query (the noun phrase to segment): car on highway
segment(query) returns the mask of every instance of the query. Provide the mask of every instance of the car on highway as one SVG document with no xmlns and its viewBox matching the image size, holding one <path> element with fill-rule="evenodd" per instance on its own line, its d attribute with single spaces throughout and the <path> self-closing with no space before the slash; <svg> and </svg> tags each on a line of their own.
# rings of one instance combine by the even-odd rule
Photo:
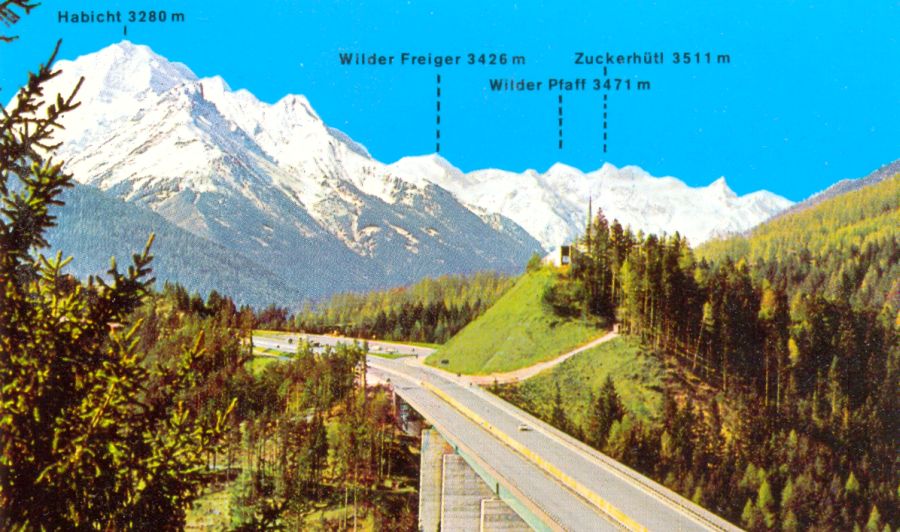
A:
<svg viewBox="0 0 900 532">
<path fill-rule="evenodd" d="M 518 431 L 531 431 L 532 429 L 530 426 L 524 423 L 522 423 L 517 426 Z"/>
</svg>

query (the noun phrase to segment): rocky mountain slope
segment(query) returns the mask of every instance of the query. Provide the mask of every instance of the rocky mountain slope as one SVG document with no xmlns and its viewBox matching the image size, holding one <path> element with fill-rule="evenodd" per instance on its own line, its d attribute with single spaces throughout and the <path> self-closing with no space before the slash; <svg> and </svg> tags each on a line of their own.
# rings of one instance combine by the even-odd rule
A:
<svg viewBox="0 0 900 532">
<path fill-rule="evenodd" d="M 358 290 L 407 283 L 424 276 L 485 270 L 518 271 L 540 244 L 517 225 L 501 216 L 470 210 L 447 191 L 430 184 L 415 185 L 386 174 L 362 147 L 322 122 L 303 96 L 288 96 L 273 105 L 262 103 L 246 91 L 231 91 L 221 78 L 198 79 L 186 66 L 167 61 L 147 48 L 124 42 L 72 61 L 60 61 L 56 66 L 63 71 L 48 92 L 65 92 L 82 75 L 86 79 L 79 96 L 82 106 L 67 117 L 59 155 L 76 179 L 121 199 L 146 207 L 194 235 L 266 266 L 308 297 L 314 298 L 341 290 Z"/>
<path fill-rule="evenodd" d="M 608 164 L 589 174 L 558 163 L 544 173 L 485 170 L 463 173 L 438 155 L 408 157 L 389 165 L 376 161 L 362 145 L 324 123 L 304 96 L 288 95 L 272 105 L 261 101 L 246 90 L 233 91 L 221 77 L 199 78 L 185 65 L 164 59 L 148 48 L 125 41 L 71 61 L 57 62 L 62 73 L 48 88 L 48 94 L 67 93 L 83 75 L 86 80 L 78 96 L 83 105 L 68 116 L 58 139 L 64 143 L 58 155 L 81 184 L 154 213 L 198 240 L 195 245 L 175 245 L 187 261 L 209 270 L 208 257 L 192 256 L 192 250 L 204 247 L 229 253 L 264 278 L 274 277 L 280 301 L 318 298 L 338 291 L 371 289 L 409 283 L 425 276 L 486 270 L 519 272 L 531 254 L 563 244 L 583 229 L 589 197 L 611 217 L 643 231 L 679 231 L 696 244 L 713 236 L 744 231 L 792 204 L 786 199 L 764 191 L 737 197 L 721 179 L 707 187 L 691 188 L 673 177 L 655 178 L 635 166 L 618 169 Z M 83 226 L 114 226 L 123 222 L 106 214 L 116 209 L 101 209 L 96 212 L 78 211 L 91 218 Z M 59 231 L 55 244 L 64 249 L 86 248 L 77 231 Z M 223 282 L 218 285 L 200 284 L 199 290 L 215 287 L 229 294 L 240 290 Z M 145 223 L 137 225 L 133 248 L 143 244 Z M 255 287 L 253 294 L 268 293 Z"/>
</svg>

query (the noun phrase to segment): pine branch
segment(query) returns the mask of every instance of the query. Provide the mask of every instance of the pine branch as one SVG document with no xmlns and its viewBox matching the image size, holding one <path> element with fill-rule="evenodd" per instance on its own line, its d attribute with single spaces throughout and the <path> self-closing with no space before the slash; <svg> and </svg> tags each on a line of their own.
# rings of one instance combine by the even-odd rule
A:
<svg viewBox="0 0 900 532">
<path fill-rule="evenodd" d="M 83 78 L 66 98 L 58 94 L 55 102 L 45 107 L 43 85 L 61 73 L 50 69 L 58 54 L 61 41 L 58 41 L 47 62 L 39 67 L 37 74 L 30 74 L 28 82 L 18 93 L 15 106 L 11 110 L 0 109 L 0 194 L 3 198 L 0 220 L 0 249 L 9 260 L 26 255 L 31 247 L 45 247 L 44 230 L 55 225 L 55 217 L 49 213 L 48 207 L 60 204 L 59 197 L 65 188 L 71 187 L 72 176 L 63 172 L 61 165 L 46 157 L 59 146 L 52 139 L 61 117 L 79 106 L 75 98 L 82 84 Z M 8 182 L 11 174 L 17 176 L 23 185 L 21 192 L 11 193 Z M 9 275 L 8 263 L 4 261 L 2 271 Z"/>
<path fill-rule="evenodd" d="M 5 0 L 0 3 L 0 23 L 7 27 L 10 27 L 19 22 L 22 16 L 12 8 L 18 8 L 22 11 L 24 15 L 29 15 L 32 10 L 40 5 L 39 3 L 31 3 L 27 0 Z M 18 39 L 18 36 L 14 36 L 0 35 L 0 42 L 8 43 Z"/>
</svg>

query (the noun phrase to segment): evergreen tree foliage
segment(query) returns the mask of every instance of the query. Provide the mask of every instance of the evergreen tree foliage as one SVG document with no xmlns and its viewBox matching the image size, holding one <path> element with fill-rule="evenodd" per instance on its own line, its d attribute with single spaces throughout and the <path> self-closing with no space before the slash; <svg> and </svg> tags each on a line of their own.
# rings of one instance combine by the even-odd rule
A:
<svg viewBox="0 0 900 532">
<path fill-rule="evenodd" d="M 243 434 L 238 446 L 243 454 L 241 478 L 231 487 L 232 527 L 239 530 L 304 529 L 307 514 L 317 505 L 338 499 L 360 519 L 363 511 L 378 515 L 378 523 L 385 526 L 400 516 L 391 516 L 388 505 L 375 492 L 398 466 L 396 457 L 400 447 L 410 444 L 396 438 L 397 420 L 391 400 L 382 387 L 365 387 L 358 377 L 363 370 L 364 347 L 341 345 L 317 355 L 306 345 L 301 345 L 293 361 L 269 365 L 239 397 L 237 411 Z M 334 528 L 348 529 L 349 518 L 345 516 Z"/>
<path fill-rule="evenodd" d="M 755 229 L 753 235 L 705 245 L 697 255 L 680 235 L 645 235 L 606 221 L 601 211 L 576 245 L 570 275 L 560 277 L 552 295 L 579 293 L 567 300 L 595 315 L 616 315 L 621 331 L 636 335 L 672 369 L 662 420 L 636 424 L 627 412 L 603 440 L 608 418 L 597 397 L 585 440 L 688 497 L 701 493 L 707 507 L 748 528 L 762 530 L 849 529 L 864 523 L 872 530 L 900 523 L 897 487 L 896 441 L 900 441 L 898 390 L 900 375 L 900 268 L 897 228 L 900 224 L 900 177 L 896 176 Z M 552 416 L 563 421 L 565 412 Z"/>
<path fill-rule="evenodd" d="M 569 420 L 562 402 L 560 385 L 557 382 L 554 403 L 551 415 L 551 424 L 563 431 L 568 432 L 571 430 Z"/>
<path fill-rule="evenodd" d="M 176 355 L 177 363 L 165 368 L 144 365 L 137 323 L 130 318 L 152 284 L 149 249 L 153 236 L 123 274 L 113 259 L 105 277 L 96 277 L 82 283 L 62 271 L 70 259 L 43 256 L 37 251 L 46 246 L 45 232 L 55 223 L 49 207 L 60 204 L 59 195 L 73 180 L 51 156 L 56 148 L 53 136 L 65 114 L 76 108 L 77 85 L 68 97 L 44 95 L 44 85 L 57 74 L 50 69 L 59 47 L 28 81 L 0 122 L 0 329 L 0 449 L 0 517 L 3 529 L 90 529 L 177 528 L 183 525 L 186 507 L 200 487 L 208 453 L 214 451 L 225 428 L 226 409 L 207 419 L 178 397 L 197 382 L 197 368 L 205 360 L 202 334 Z M 9 1 L 0 6 L 7 18 Z"/>
<path fill-rule="evenodd" d="M 345 335 L 361 338 L 374 338 L 390 340 L 443 343 L 489 308 L 514 283 L 510 277 L 487 272 L 466 276 L 444 276 L 434 279 L 426 278 L 411 286 L 361 294 L 346 293 L 333 296 L 330 300 L 315 308 L 306 308 L 294 318 L 293 328 L 307 332 L 320 333 L 338 332 Z"/>
<path fill-rule="evenodd" d="M 869 518 L 866 524 L 866 531 L 879 531 L 881 524 L 881 517 L 877 506 L 874 504 L 870 513 Z"/>
<path fill-rule="evenodd" d="M 604 448 L 613 423 L 622 419 L 625 413 L 625 409 L 616 391 L 612 378 L 608 375 L 594 403 L 588 427 L 589 432 L 587 436 L 589 443 L 599 449 Z"/>
</svg>

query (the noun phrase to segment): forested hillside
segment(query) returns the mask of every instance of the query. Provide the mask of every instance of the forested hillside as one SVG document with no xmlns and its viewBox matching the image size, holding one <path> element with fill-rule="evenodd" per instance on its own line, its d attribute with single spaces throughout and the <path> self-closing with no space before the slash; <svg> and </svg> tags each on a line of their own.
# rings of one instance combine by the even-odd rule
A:
<svg viewBox="0 0 900 532">
<path fill-rule="evenodd" d="M 410 286 L 366 293 L 344 293 L 333 296 L 326 302 L 314 308 L 307 307 L 295 317 L 295 328 L 308 332 L 324 333 L 337 332 L 352 337 L 443 343 L 492 305 L 514 282 L 510 276 L 489 272 L 465 276 L 444 276 L 436 278 L 426 278 Z"/>
<path fill-rule="evenodd" d="M 249 309 L 237 309 L 230 297 L 213 293 L 207 300 L 188 298 L 183 287 L 167 284 L 162 292 L 150 295 L 131 319 L 139 324 L 137 335 L 145 366 L 178 366 L 182 354 L 202 332 L 204 354 L 196 368 L 194 386 L 177 398 L 202 416 L 213 417 L 234 401 L 220 452 L 208 458 L 212 469 L 198 474 L 207 490 L 221 501 L 210 509 L 219 515 L 218 523 L 230 530 L 261 530 L 321 528 L 348 528 L 355 519 L 370 529 L 411 529 L 415 516 L 415 493 L 417 465 L 407 446 L 416 442 L 400 432 L 388 392 L 381 388 L 364 388 L 361 374 L 365 352 L 357 346 L 342 345 L 317 354 L 302 345 L 290 360 L 269 364 L 252 373 L 249 369 L 253 359 L 247 341 L 254 318 Z"/>
<path fill-rule="evenodd" d="M 664 412 L 660 420 L 641 421 L 629 414 L 602 433 L 581 435 L 588 442 L 605 442 L 600 448 L 749 530 L 807 530 L 895 529 L 900 523 L 896 442 L 900 440 L 897 393 L 900 374 L 900 345 L 898 341 L 898 245 L 900 179 L 895 179 L 835 198 L 810 209 L 760 227 L 748 238 L 737 238 L 704 247 L 698 259 L 682 237 L 635 234 L 599 214 L 580 241 L 569 277 L 547 294 L 559 312 L 587 312 L 601 316 L 617 316 L 623 331 L 635 335 L 670 366 Z"/>
<path fill-rule="evenodd" d="M 776 284 L 783 284 L 789 293 L 817 293 L 829 298 L 846 300 L 857 307 L 880 309 L 888 297 L 897 298 L 900 269 L 898 238 L 900 231 L 900 176 L 896 175 L 879 183 L 835 197 L 812 208 L 780 217 L 753 230 L 749 236 L 709 242 L 698 249 L 698 256 L 714 262 L 720 262 L 727 257 L 735 261 L 742 259 L 754 264 L 753 272 L 757 280 L 764 277 Z M 896 308 L 897 303 L 895 299 L 891 304 Z"/>
<path fill-rule="evenodd" d="M 110 256 L 127 257 L 146 240 L 150 233 L 156 233 L 154 250 L 157 255 L 154 265 L 155 276 L 160 284 L 165 281 L 179 282 L 192 292 L 200 292 L 205 296 L 214 290 L 227 288 L 230 294 L 240 303 L 260 307 L 273 303 L 281 305 L 298 305 L 303 294 L 300 288 L 290 284 L 274 272 L 243 256 L 176 226 L 159 215 L 145 208 L 115 198 L 91 186 L 76 184 L 61 195 L 65 206 L 55 206 L 50 210 L 57 218 L 57 225 L 48 230 L 47 235 L 51 248 L 75 257 L 69 272 L 81 278 L 104 271 L 108 266 Z"/>
<path fill-rule="evenodd" d="M 864 177 L 856 179 L 844 179 L 804 200 L 775 215 L 771 220 L 790 215 L 808 209 L 826 201 L 847 193 L 862 189 L 893 178 L 896 174 L 900 173 L 900 159 L 884 165 Z"/>
</svg>

